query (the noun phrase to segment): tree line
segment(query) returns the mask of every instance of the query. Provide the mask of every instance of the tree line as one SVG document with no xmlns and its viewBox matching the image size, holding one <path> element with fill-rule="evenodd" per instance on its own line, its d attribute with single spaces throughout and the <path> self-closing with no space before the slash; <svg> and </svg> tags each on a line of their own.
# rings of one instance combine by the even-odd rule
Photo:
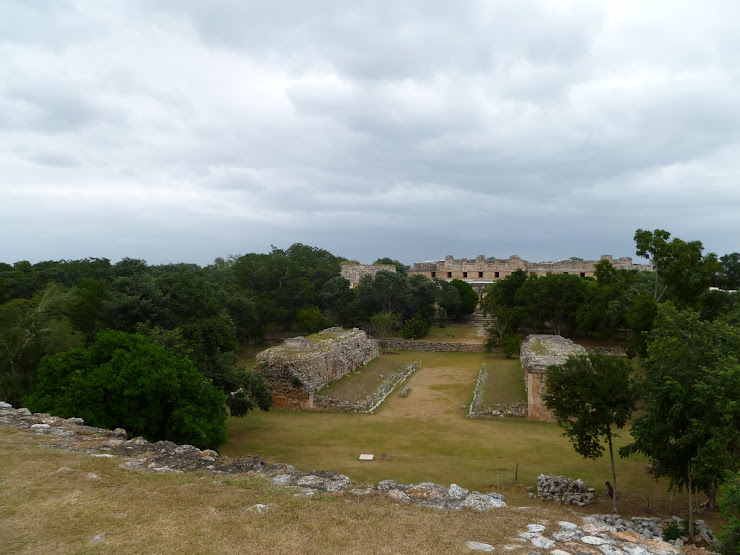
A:
<svg viewBox="0 0 740 555">
<path fill-rule="evenodd" d="M 737 291 L 709 291 L 712 282 L 736 289 L 735 254 L 718 259 L 712 254 L 703 255 L 700 242 L 685 243 L 662 230 L 651 232 L 637 230 L 635 237 L 638 255 L 650 257 L 656 271 L 641 276 L 611 269 L 602 261 L 597 268 L 597 281 L 588 285 L 595 294 L 573 311 L 576 323 L 596 305 L 606 316 L 594 319 L 606 327 L 599 330 L 609 337 L 622 327 L 627 331 L 629 354 L 640 356 L 636 367 L 627 359 L 595 353 L 570 358 L 564 365 L 548 368 L 546 401 L 578 453 L 587 458 L 599 458 L 608 446 L 614 483 L 613 508 L 616 513 L 618 493 L 613 441 L 616 431 L 630 424 L 631 442 L 619 450 L 621 457 L 640 453 L 649 459 L 649 472 L 656 477 L 667 477 L 671 488 L 688 493 L 688 535 L 693 535 L 695 492 L 705 492 L 708 506 L 717 506 L 718 489 L 724 483 L 721 505 L 729 524 L 723 532 L 718 549 L 724 553 L 737 553 L 740 548 L 740 364 L 740 308 Z M 638 418 L 631 418 L 635 409 L 640 409 Z M 515 301 L 527 297 L 516 292 Z M 614 314 L 624 314 L 624 319 L 612 318 Z M 514 303 L 514 310 L 525 310 Z"/>
</svg>

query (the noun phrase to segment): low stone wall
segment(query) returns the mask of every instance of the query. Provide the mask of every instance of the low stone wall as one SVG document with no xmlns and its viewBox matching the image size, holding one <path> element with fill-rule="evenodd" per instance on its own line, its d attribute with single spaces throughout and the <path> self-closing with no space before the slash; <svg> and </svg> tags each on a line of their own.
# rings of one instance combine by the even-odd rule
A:
<svg viewBox="0 0 740 555">
<path fill-rule="evenodd" d="M 554 501 L 558 503 L 571 504 L 582 507 L 595 501 L 594 497 L 595 489 L 586 487 L 583 481 L 579 479 L 575 480 L 570 479 L 559 476 L 541 474 L 537 480 L 537 496 L 543 500 Z M 529 494 L 534 497 L 533 493 Z"/>
<path fill-rule="evenodd" d="M 506 404 L 496 404 L 489 406 L 483 405 L 483 393 L 488 377 L 488 370 L 484 363 L 480 368 L 475 388 L 473 398 L 468 411 L 468 418 L 483 418 L 496 416 L 501 417 L 507 416 L 522 417 L 526 416 L 526 404 L 522 403 L 508 405 Z"/>
<path fill-rule="evenodd" d="M 386 350 L 387 349 L 427 352 L 485 352 L 485 346 L 482 344 L 474 344 L 435 342 L 418 341 L 394 339 L 384 340 Z"/>
<path fill-rule="evenodd" d="M 398 371 L 386 377 L 377 390 L 372 393 L 359 402 L 345 401 L 319 395 L 314 395 L 314 406 L 317 410 L 347 412 L 359 412 L 372 413 L 395 389 L 400 384 L 420 368 L 420 362 L 416 361 L 404 367 Z"/>
</svg>

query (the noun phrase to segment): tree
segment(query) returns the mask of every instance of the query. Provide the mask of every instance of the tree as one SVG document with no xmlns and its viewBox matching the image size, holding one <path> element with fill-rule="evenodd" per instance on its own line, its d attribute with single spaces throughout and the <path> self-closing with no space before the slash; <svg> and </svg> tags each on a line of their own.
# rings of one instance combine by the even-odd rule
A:
<svg viewBox="0 0 740 555">
<path fill-rule="evenodd" d="M 400 332 L 403 337 L 409 339 L 419 339 L 427 335 L 430 330 L 430 320 L 417 315 L 417 316 L 405 321 Z"/>
<path fill-rule="evenodd" d="M 632 429 L 633 442 L 620 450 L 620 454 L 642 453 L 650 458 L 649 472 L 656 477 L 668 476 L 671 488 L 688 491 L 689 517 L 689 531 L 693 536 L 693 493 L 695 489 L 706 491 L 712 500 L 726 470 L 737 471 L 740 463 L 740 387 L 740 365 L 736 359 L 740 348 L 740 329 L 723 321 L 703 322 L 695 311 L 680 311 L 666 302 L 658 306 L 653 330 L 649 334 L 647 357 L 642 360 L 645 377 L 640 387 L 644 392 L 646 413 L 634 422 Z"/>
<path fill-rule="evenodd" d="M 722 515 L 728 523 L 720 532 L 719 537 L 719 552 L 723 555 L 733 555 L 740 554 L 740 473 L 727 472 L 725 482 L 722 488 L 722 493 L 720 504 Z"/>
<path fill-rule="evenodd" d="M 370 317 L 369 321 L 372 332 L 380 340 L 381 348 L 385 351 L 387 342 L 387 338 L 391 335 L 392 331 L 399 325 L 400 317 L 398 314 L 389 312 L 379 312 Z"/>
<path fill-rule="evenodd" d="M 376 260 L 372 265 L 391 265 L 396 268 L 396 272 L 404 276 L 408 275 L 409 266 L 405 265 L 397 260 L 393 259 L 389 257 L 384 257 Z"/>
<path fill-rule="evenodd" d="M 308 306 L 298 310 L 297 318 L 299 329 L 303 332 L 311 334 L 320 331 L 328 326 L 328 322 L 318 307 L 314 306 Z"/>
<path fill-rule="evenodd" d="M 237 391 L 231 393 L 227 399 L 226 403 L 233 417 L 241 417 L 246 415 L 248 411 L 258 408 L 264 411 L 268 411 L 273 402 L 272 394 L 261 372 L 257 371 L 251 371 L 244 374 L 242 385 Z"/>
<path fill-rule="evenodd" d="M 627 360 L 614 356 L 609 356 L 598 353 L 592 353 L 587 355 L 572 356 L 562 365 L 549 367 L 547 371 L 546 393 L 542 396 L 546 406 L 552 410 L 558 422 L 573 445 L 576 452 L 586 458 L 596 459 L 602 456 L 605 450 L 604 443 L 608 444 L 614 489 L 613 510 L 618 513 L 618 495 L 612 438 L 616 436 L 612 427 L 620 429 L 625 426 L 636 404 L 636 391 L 630 379 L 631 364 Z"/>
<path fill-rule="evenodd" d="M 515 297 L 516 302 L 524 307 L 531 322 L 542 329 L 548 324 L 552 327 L 553 333 L 560 335 L 569 335 L 575 327 L 577 310 L 583 301 L 586 290 L 586 281 L 578 276 L 571 274 L 552 274 L 539 278 L 533 277 L 524 282 L 517 291 Z"/>
<path fill-rule="evenodd" d="M 43 358 L 39 367 L 38 383 L 32 394 L 24 399 L 24 405 L 34 412 L 45 412 L 63 417 L 82 417 L 88 425 L 106 428 L 123 427 L 131 434 L 140 435 L 151 441 L 166 440 L 194 445 L 201 448 L 216 448 L 226 440 L 224 403 L 227 397 L 205 379 L 189 360 L 180 358 L 153 344 L 143 336 L 108 330 L 99 333 L 95 341 L 86 349 L 78 348 Z"/>
<path fill-rule="evenodd" d="M 694 307 L 700 295 L 708 288 L 721 266 L 714 253 L 702 254 L 703 248 L 701 241 L 685 242 L 677 238 L 670 240 L 670 233 L 659 228 L 651 232 L 646 230 L 638 229 L 634 236 L 637 256 L 649 258 L 655 271 L 653 294 L 656 303 L 668 299 L 681 308 Z"/>
<path fill-rule="evenodd" d="M 78 345 L 82 342 L 63 313 L 63 308 L 69 298 L 67 292 L 52 282 L 30 300 L 22 299 L 14 299 L 0 306 L 0 398 L 17 406 L 22 396 L 30 393 L 35 381 L 38 364 L 44 355 L 56 353 Z"/>
<path fill-rule="evenodd" d="M 478 295 L 469 283 L 458 279 L 453 279 L 450 283 L 452 287 L 454 287 L 458 291 L 460 299 L 460 305 L 458 317 L 460 316 L 472 314 L 477 306 L 479 301 Z"/>
<path fill-rule="evenodd" d="M 717 277 L 716 282 L 717 286 L 725 289 L 734 290 L 740 289 L 740 253 L 734 252 L 734 253 L 723 255 L 720 259 L 721 268 Z"/>
</svg>

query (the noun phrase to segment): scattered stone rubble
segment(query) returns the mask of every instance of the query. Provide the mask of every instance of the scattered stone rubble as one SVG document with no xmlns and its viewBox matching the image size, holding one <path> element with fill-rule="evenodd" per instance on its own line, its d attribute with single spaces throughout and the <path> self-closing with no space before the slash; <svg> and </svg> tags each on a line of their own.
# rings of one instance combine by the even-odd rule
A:
<svg viewBox="0 0 740 555">
<path fill-rule="evenodd" d="M 672 524 L 676 524 L 681 531 L 686 530 L 687 524 L 684 520 L 674 515 L 671 519 L 665 521 L 656 517 L 634 517 L 628 520 L 622 519 L 621 515 L 615 514 L 592 515 L 596 521 L 602 522 L 611 529 L 620 532 L 628 531 L 637 533 L 649 539 L 655 538 L 660 539 L 664 538 L 663 532 L 668 525 Z M 716 539 L 711 529 L 706 524 L 704 520 L 698 519 L 694 521 L 695 527 L 695 533 L 704 541 L 709 544 L 714 542 Z M 687 536 L 683 536 L 674 540 L 668 540 L 668 542 L 679 547 L 689 540 Z"/>
<path fill-rule="evenodd" d="M 304 473 L 287 464 L 269 464 L 256 457 L 238 458 L 222 457 L 212 450 L 203 450 L 190 445 L 178 445 L 169 441 L 150 442 L 140 436 L 129 440 L 124 429 L 109 430 L 85 425 L 81 418 L 66 419 L 41 413 L 33 414 L 26 408 L 15 409 L 7 403 L 0 403 L 0 426 L 26 430 L 42 437 L 46 447 L 89 453 L 92 457 L 118 458 L 121 467 L 149 472 L 185 472 L 205 470 L 220 474 L 260 474 L 271 479 L 275 485 L 292 488 L 297 496 L 312 497 L 318 494 L 386 495 L 397 501 L 448 510 L 464 510 L 482 511 L 506 506 L 502 494 L 471 492 L 453 483 L 450 487 L 428 482 L 406 485 L 390 480 L 382 481 L 378 484 L 356 484 L 348 477 L 336 472 L 319 470 Z"/>
<path fill-rule="evenodd" d="M 553 501 L 558 503 L 571 504 L 581 507 L 585 506 L 594 502 L 595 489 L 586 487 L 583 481 L 579 479 L 575 480 L 559 476 L 540 474 L 537 480 L 537 492 L 536 496 L 544 500 Z M 535 497 L 534 492 L 530 492 L 529 497 Z"/>
<path fill-rule="evenodd" d="M 707 553 L 702 549 L 691 546 L 682 548 L 657 539 L 650 539 L 631 531 L 619 531 L 599 520 L 591 517 L 585 517 L 583 526 L 567 521 L 559 521 L 555 526 L 545 521 L 528 525 L 526 531 L 521 531 L 511 544 L 503 546 L 503 551 L 514 551 L 525 550 L 529 553 L 542 553 L 546 551 L 551 555 L 676 555 L 682 552 L 692 554 Z M 494 546 L 478 541 L 468 543 L 469 550 L 486 551 L 494 551 Z"/>
</svg>

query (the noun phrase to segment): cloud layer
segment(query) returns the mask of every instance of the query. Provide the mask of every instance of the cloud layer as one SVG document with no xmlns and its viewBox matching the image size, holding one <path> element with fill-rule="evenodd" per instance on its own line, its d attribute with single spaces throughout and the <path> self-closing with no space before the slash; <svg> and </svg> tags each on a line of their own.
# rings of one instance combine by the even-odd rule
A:
<svg viewBox="0 0 740 555">
<path fill-rule="evenodd" d="M 367 262 L 386 255 L 408 262 L 455 256 L 518 254 L 532 260 L 633 254 L 632 236 L 636 228 L 663 228 L 721 254 L 740 250 L 740 109 L 737 22 L 740 10 L 735 2 L 594 2 L 517 0 L 452 4 L 417 0 L 340 2 L 151 0 L 98 2 L 91 0 L 23 1 L 0 1 L 0 259 L 6 262 L 96 256 L 145 258 L 151 262 L 188 261 L 204 264 L 230 253 L 260 252 L 299 241 Z"/>
</svg>

